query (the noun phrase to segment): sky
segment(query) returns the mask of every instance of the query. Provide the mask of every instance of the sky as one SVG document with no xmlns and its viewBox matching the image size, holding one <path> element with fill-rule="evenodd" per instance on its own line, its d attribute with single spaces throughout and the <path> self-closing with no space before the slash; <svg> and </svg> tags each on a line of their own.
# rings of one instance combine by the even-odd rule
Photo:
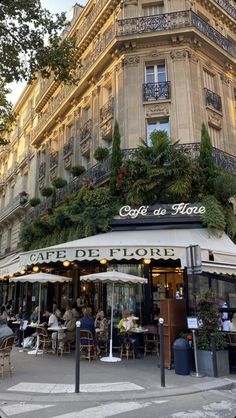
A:
<svg viewBox="0 0 236 418">
<path fill-rule="evenodd" d="M 76 2 L 76 0 L 41 0 L 41 3 L 43 7 L 47 9 L 52 13 L 68 12 L 67 13 L 68 20 L 72 18 L 72 7 Z M 12 92 L 9 96 L 8 94 L 8 99 L 14 104 L 15 104 L 24 88 L 26 84 L 24 82 L 20 83 L 12 83 L 10 86 Z M 83 5 L 84 5 L 88 2 L 85 0 L 78 0 L 77 3 Z"/>
</svg>

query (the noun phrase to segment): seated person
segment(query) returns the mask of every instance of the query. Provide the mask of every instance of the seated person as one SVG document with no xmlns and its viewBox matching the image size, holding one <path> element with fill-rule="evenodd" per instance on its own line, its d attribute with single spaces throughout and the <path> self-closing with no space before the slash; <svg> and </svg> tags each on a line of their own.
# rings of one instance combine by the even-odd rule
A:
<svg viewBox="0 0 236 418">
<path fill-rule="evenodd" d="M 58 320 L 55 314 L 53 313 L 51 308 L 49 306 L 46 310 L 45 315 L 44 315 L 48 320 L 47 324 L 49 328 L 50 327 L 53 327 L 58 326 Z"/>
<path fill-rule="evenodd" d="M 107 345 L 108 337 L 108 323 L 103 310 L 99 310 L 96 316 L 95 321 L 95 326 L 96 336 L 98 344 L 98 346 L 102 347 Z"/>
<path fill-rule="evenodd" d="M 236 313 L 234 313 L 232 319 L 231 326 L 230 327 L 230 331 L 236 331 Z"/>
<path fill-rule="evenodd" d="M 66 315 L 68 312 L 72 313 L 72 307 L 70 302 L 67 302 L 66 307 L 66 308 L 65 312 L 63 316 L 63 320 L 66 320 Z"/>
<path fill-rule="evenodd" d="M 57 318 L 59 320 L 61 317 L 61 312 L 58 308 L 58 307 L 57 303 L 53 303 L 53 312 Z"/>
<path fill-rule="evenodd" d="M 137 326 L 136 322 L 138 318 L 131 315 L 131 311 L 127 309 L 128 310 L 124 310 L 123 317 L 120 321 L 117 327 L 119 329 L 120 333 L 119 338 L 120 336 L 120 343 L 123 344 L 133 344 L 134 352 L 136 358 L 140 358 L 139 349 L 139 338 L 138 334 L 134 336 L 133 334 L 132 336 L 132 329 L 136 328 Z"/>
<path fill-rule="evenodd" d="M 72 317 L 72 313 L 69 311 L 68 310 L 65 314 L 65 322 L 64 324 L 66 327 L 67 328 L 65 332 L 62 330 L 63 331 L 58 331 L 58 333 L 53 333 L 52 335 L 52 339 L 55 338 L 54 334 L 57 334 L 58 342 L 59 349 L 63 349 L 65 345 L 70 344 L 75 342 L 76 334 L 76 322 L 74 318 Z"/>
<path fill-rule="evenodd" d="M 40 307 L 36 306 L 31 315 L 30 320 L 31 322 L 36 323 L 38 322 L 41 323 L 41 314 L 39 319 L 39 308 Z"/>
<path fill-rule="evenodd" d="M 92 317 L 92 309 L 89 307 L 88 307 L 83 310 L 83 316 L 81 319 L 81 324 L 80 328 L 84 330 L 89 330 L 95 338 L 95 328 L 94 321 Z"/>
<path fill-rule="evenodd" d="M 9 336 L 13 335 L 13 331 L 12 330 L 7 324 L 7 322 L 5 318 L 1 316 L 0 317 L 0 345 L 4 339 Z"/>
</svg>

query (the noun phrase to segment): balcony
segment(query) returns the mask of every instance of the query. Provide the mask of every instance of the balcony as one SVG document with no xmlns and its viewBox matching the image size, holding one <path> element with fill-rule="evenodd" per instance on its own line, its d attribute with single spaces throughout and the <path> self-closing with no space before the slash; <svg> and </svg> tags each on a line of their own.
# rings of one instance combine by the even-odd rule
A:
<svg viewBox="0 0 236 418">
<path fill-rule="evenodd" d="M 64 158 L 73 153 L 74 143 L 74 137 L 70 137 L 66 143 L 64 144 L 63 149 L 63 156 Z"/>
<path fill-rule="evenodd" d="M 117 22 L 117 36 L 134 35 L 145 33 L 157 32 L 187 28 L 195 28 L 233 57 L 236 57 L 236 45 L 225 37 L 224 36 L 191 10 L 183 11 L 163 14 L 152 16 L 147 16 L 127 19 L 119 20 Z"/>
<path fill-rule="evenodd" d="M 143 84 L 143 100 L 146 101 L 154 101 L 166 99 L 170 99 L 170 83 L 171 82 L 167 81 L 166 82 L 162 82 L 150 83 Z"/>
<path fill-rule="evenodd" d="M 1 208 L 0 218 L 0 222 L 3 222 L 6 218 L 8 219 L 12 216 L 13 216 L 20 210 L 21 210 L 26 207 L 29 201 L 29 195 L 25 192 L 20 192 L 16 197 L 12 199 L 10 203 L 8 203 L 2 210 Z"/>
<path fill-rule="evenodd" d="M 236 8 L 232 5 L 226 0 L 213 0 L 222 7 L 229 15 L 235 19 L 236 19 Z"/>
<path fill-rule="evenodd" d="M 33 116 L 33 111 L 34 110 L 30 109 L 27 114 L 25 118 L 23 120 L 23 126 L 25 126 L 28 122 L 32 120 Z"/>
<path fill-rule="evenodd" d="M 45 177 L 46 173 L 46 162 L 41 162 L 39 166 L 39 179 L 41 179 Z"/>
<path fill-rule="evenodd" d="M 210 90 L 206 88 L 204 88 L 205 100 L 206 106 L 207 106 L 211 107 L 220 112 L 222 112 L 222 104 L 221 97 L 215 93 Z"/>
<path fill-rule="evenodd" d="M 102 124 L 106 121 L 112 118 L 113 118 L 114 112 L 114 98 L 112 97 L 111 96 L 104 106 L 101 107 L 100 112 L 100 123 Z"/>
<path fill-rule="evenodd" d="M 91 138 L 92 134 L 92 119 L 88 119 L 87 122 L 85 122 L 81 128 L 80 133 L 80 142 L 82 143 L 85 139 L 90 138 Z"/>
<path fill-rule="evenodd" d="M 58 162 L 59 156 L 58 151 L 54 151 L 56 152 L 53 152 L 50 154 L 49 163 L 50 170 L 52 170 L 56 167 L 58 166 Z"/>
</svg>

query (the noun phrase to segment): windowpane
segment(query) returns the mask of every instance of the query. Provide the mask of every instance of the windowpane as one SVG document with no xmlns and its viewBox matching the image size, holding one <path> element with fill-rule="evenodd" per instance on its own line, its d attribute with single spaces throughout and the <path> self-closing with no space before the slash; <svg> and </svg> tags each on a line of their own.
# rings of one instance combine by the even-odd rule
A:
<svg viewBox="0 0 236 418">
<path fill-rule="evenodd" d="M 154 66 L 147 66 L 146 69 L 146 83 L 154 83 L 155 81 L 155 79 Z"/>
<path fill-rule="evenodd" d="M 166 67 L 164 62 L 163 64 L 161 64 L 150 66 L 146 66 L 146 83 L 150 83 L 163 82 L 167 81 L 166 71 Z"/>
<path fill-rule="evenodd" d="M 158 130 L 163 130 L 167 132 L 169 136 L 170 129 L 169 126 L 169 120 L 167 119 L 161 119 L 163 120 L 148 121 L 147 124 L 147 143 L 149 146 L 153 143 L 151 143 L 151 138 L 150 136 L 153 131 Z"/>
<path fill-rule="evenodd" d="M 148 6 L 144 6 L 143 9 L 143 15 L 146 16 L 156 15 L 164 13 L 164 4 L 160 4 L 158 5 Z"/>
</svg>

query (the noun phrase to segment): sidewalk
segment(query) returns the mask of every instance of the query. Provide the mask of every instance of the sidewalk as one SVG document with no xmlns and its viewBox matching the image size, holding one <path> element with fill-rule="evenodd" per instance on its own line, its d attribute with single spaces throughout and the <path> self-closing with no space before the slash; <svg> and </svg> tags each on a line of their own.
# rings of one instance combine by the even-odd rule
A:
<svg viewBox="0 0 236 418">
<path fill-rule="evenodd" d="M 75 377 L 75 362 L 74 353 L 60 357 L 50 354 L 35 356 L 30 355 L 15 348 L 12 354 L 12 364 L 14 368 L 12 377 L 6 375 L 0 382 L 0 401 L 6 400 L 35 401 L 65 402 L 75 400 L 110 401 L 116 399 L 123 400 L 156 398 L 194 393 L 215 389 L 229 389 L 236 386 L 236 374 L 231 374 L 224 378 L 214 378 L 208 377 L 198 378 L 191 376 L 184 376 L 176 375 L 174 370 L 165 370 L 166 387 L 161 387 L 160 370 L 157 366 L 157 358 L 150 355 L 141 360 L 135 359 L 123 360 L 117 363 L 105 363 L 98 360 L 89 362 L 81 358 L 80 379 L 80 387 L 81 391 L 78 395 L 74 393 Z"/>
</svg>

